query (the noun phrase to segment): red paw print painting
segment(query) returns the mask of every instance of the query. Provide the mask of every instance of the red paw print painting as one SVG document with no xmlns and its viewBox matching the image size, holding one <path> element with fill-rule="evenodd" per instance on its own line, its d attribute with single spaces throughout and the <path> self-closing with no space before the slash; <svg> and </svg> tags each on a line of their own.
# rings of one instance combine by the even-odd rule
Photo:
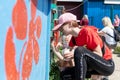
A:
<svg viewBox="0 0 120 80">
<path fill-rule="evenodd" d="M 5 69 L 6 79 L 9 80 L 20 80 L 20 77 L 22 77 L 22 80 L 28 80 L 30 76 L 32 69 L 32 63 L 34 62 L 36 66 L 38 64 L 40 55 L 40 47 L 38 43 L 38 41 L 40 38 L 42 25 L 41 18 L 40 16 L 36 16 L 36 8 L 38 1 L 39 0 L 30 0 L 30 10 L 31 8 L 30 15 L 31 13 L 29 22 L 28 20 L 28 16 L 27 9 L 25 2 L 25 0 L 17 0 L 13 8 L 12 13 L 12 25 L 10 25 L 7 31 L 6 35 L 5 46 L 4 59 Z M 14 40 L 14 39 L 18 40 L 24 43 L 19 53 L 17 53 L 17 46 Z M 16 62 L 16 54 L 19 54 L 20 56 L 19 60 L 18 61 L 19 63 L 17 67 Z"/>
</svg>

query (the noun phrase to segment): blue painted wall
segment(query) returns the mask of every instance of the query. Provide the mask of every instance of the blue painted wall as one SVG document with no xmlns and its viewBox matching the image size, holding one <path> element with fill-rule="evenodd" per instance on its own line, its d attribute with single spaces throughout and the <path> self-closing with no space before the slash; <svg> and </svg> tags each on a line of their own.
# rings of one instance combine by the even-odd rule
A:
<svg viewBox="0 0 120 80">
<path fill-rule="evenodd" d="M 112 20 L 113 22 L 114 16 L 115 14 L 119 14 L 120 16 L 120 12 L 119 8 L 120 10 L 120 5 L 112 5 L 104 4 L 104 0 L 87 0 L 89 1 L 85 2 L 84 7 L 84 14 L 88 14 L 90 22 L 90 25 L 93 25 L 99 28 L 103 28 L 102 21 L 101 21 L 104 16 L 109 16 Z"/>
<path fill-rule="evenodd" d="M 24 79 L 29 80 L 49 80 L 49 64 L 50 56 L 49 58 L 50 50 L 50 8 L 51 0 L 38 0 L 36 5 L 35 5 L 34 0 L 0 0 L 0 80 L 23 80 L 23 77 L 25 76 L 25 78 Z M 21 29 L 20 27 L 24 28 L 25 27 L 26 31 L 26 35 L 23 39 L 17 38 L 16 32 L 15 30 L 18 26 L 16 26 L 14 25 L 20 22 L 23 23 L 25 22 L 21 20 L 20 19 L 22 19 L 24 20 L 24 16 L 14 12 L 14 7 L 15 9 L 16 4 L 18 5 L 19 5 L 19 1 L 23 1 L 21 2 L 25 4 L 24 6 L 27 8 L 22 8 L 19 6 L 20 11 L 24 13 L 26 9 L 27 17 L 25 17 L 25 20 L 27 20 L 26 25 L 27 26 L 20 26 L 18 27 Z M 37 53 L 37 57 L 36 57 L 38 61 L 35 62 L 34 57 L 35 52 L 33 44 L 35 43 L 33 38 L 32 36 L 32 39 L 30 38 L 31 34 L 29 36 L 30 30 L 30 24 L 33 19 L 33 23 L 34 25 L 38 17 L 39 17 L 37 26 L 40 26 L 41 30 L 39 35 L 41 36 L 38 39 L 37 33 L 33 33 L 35 35 L 34 37 L 36 37 L 36 41 L 38 44 L 37 48 L 39 51 L 39 53 Z M 34 18 L 31 17 L 32 12 L 31 11 L 31 3 L 34 4 L 35 6 L 35 10 L 37 11 L 32 11 L 36 13 L 35 14 Z M 23 73 L 23 72 L 26 74 L 24 70 L 23 69 L 23 65 L 26 67 L 26 70 L 30 68 L 29 66 L 31 66 L 30 73 L 29 75 L 25 75 Z M 32 64 L 26 63 L 28 64 L 23 64 L 26 58 L 26 61 L 29 60 L 29 54 L 32 53 L 31 57 L 30 61 L 31 59 Z M 31 46 L 32 44 L 32 48 L 29 48 L 27 53 L 27 48 L 30 40 L 32 41 Z M 14 71 L 15 69 L 16 67 L 16 73 L 18 73 L 18 75 L 16 76 Z M 32 49 L 32 52 L 29 52 L 29 49 Z M 28 56 L 25 57 L 25 54 L 28 53 Z M 19 18 L 18 20 L 17 17 L 19 15 L 20 20 Z M 14 52 L 14 56 L 11 57 L 11 54 L 12 56 Z M 13 64 L 14 63 L 14 67 L 11 67 Z M 23 45 L 26 43 L 26 46 Z M 23 52 L 22 53 L 22 48 L 23 48 Z M 10 62 L 10 61 L 14 61 L 14 62 Z M 9 65 L 6 64 L 9 63 Z M 8 73 L 11 72 L 11 74 Z M 14 22 L 13 20 L 14 17 Z M 40 22 L 41 19 L 41 24 Z M 10 60 L 9 58 L 10 55 Z M 14 14 L 18 14 L 16 15 Z M 20 25 L 22 25 L 21 23 Z M 37 28 L 36 31 L 37 32 Z M 10 31 L 10 35 L 9 33 Z M 14 45 L 14 49 L 13 47 Z M 10 53 L 9 51 L 10 49 Z M 18 1 L 18 4 L 17 3 Z M 21 18 L 20 17 L 21 15 Z M 22 57 L 21 55 L 22 54 Z M 9 71 L 10 70 L 12 71 Z"/>
</svg>

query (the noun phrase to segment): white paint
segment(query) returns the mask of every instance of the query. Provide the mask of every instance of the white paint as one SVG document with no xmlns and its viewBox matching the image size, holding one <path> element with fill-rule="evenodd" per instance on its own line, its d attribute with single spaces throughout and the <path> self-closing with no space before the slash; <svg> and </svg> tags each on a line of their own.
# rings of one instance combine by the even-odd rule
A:
<svg viewBox="0 0 120 80">
<path fill-rule="evenodd" d="M 104 3 L 107 4 L 120 4 L 120 0 L 105 0 Z"/>
</svg>

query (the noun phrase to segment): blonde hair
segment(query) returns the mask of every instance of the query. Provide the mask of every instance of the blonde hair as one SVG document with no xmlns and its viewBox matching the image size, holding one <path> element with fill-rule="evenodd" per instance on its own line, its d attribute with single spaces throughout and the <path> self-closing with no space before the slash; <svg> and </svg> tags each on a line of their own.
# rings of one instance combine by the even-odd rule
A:
<svg viewBox="0 0 120 80">
<path fill-rule="evenodd" d="M 74 27 L 79 27 L 78 23 L 76 22 L 78 21 L 71 21 L 71 25 Z"/>
<path fill-rule="evenodd" d="M 73 20 L 71 21 L 65 22 L 62 26 L 69 24 L 74 27 L 79 27 L 78 23 L 76 22 L 78 21 Z"/>
<path fill-rule="evenodd" d="M 112 23 L 109 17 L 106 17 L 102 18 L 102 21 L 105 27 L 109 27 L 113 29 L 114 27 L 112 24 Z"/>
</svg>

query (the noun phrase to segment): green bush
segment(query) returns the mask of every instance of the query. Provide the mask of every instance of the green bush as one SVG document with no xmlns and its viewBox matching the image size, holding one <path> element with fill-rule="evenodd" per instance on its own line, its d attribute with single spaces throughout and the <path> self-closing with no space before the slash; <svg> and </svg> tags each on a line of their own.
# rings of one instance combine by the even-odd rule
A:
<svg viewBox="0 0 120 80">
<path fill-rule="evenodd" d="M 119 54 L 120 54 L 120 46 L 117 46 L 114 50 L 114 52 L 112 53 Z"/>
<path fill-rule="evenodd" d="M 50 74 L 50 79 L 48 80 L 60 80 L 60 71 L 58 67 L 57 63 L 53 62 L 50 66 L 50 71 L 49 76 Z"/>
</svg>

